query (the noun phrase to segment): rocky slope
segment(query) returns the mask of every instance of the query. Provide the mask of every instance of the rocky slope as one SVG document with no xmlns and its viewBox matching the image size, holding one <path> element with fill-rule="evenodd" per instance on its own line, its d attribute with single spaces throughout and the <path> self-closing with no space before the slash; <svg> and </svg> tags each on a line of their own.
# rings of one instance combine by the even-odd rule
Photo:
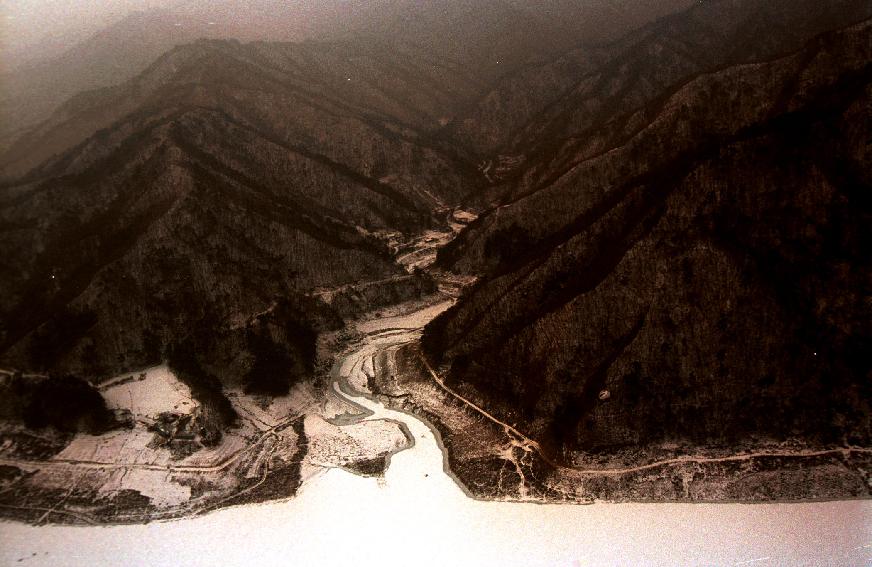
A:
<svg viewBox="0 0 872 567">
<path fill-rule="evenodd" d="M 169 8 L 135 12 L 54 57 L 25 63 L 0 75 L 0 149 L 9 150 L 17 140 L 49 117 L 62 103 L 81 92 L 118 85 L 140 74 L 157 58 L 176 46 L 202 39 L 234 38 L 243 41 L 288 41 L 353 39 L 367 37 L 395 45 L 398 52 L 425 49 L 440 65 L 450 61 L 478 74 L 482 80 L 501 75 L 527 59 L 548 54 L 569 44 L 572 34 L 557 18 L 544 18 L 524 7 L 499 0 L 483 2 L 379 0 L 357 3 L 331 1 L 223 0 L 216 2 L 179 2 Z M 621 16 L 593 9 L 602 18 L 615 20 L 611 30 L 627 29 Z M 6 54 L 10 65 L 27 54 Z M 16 155 L 0 158 L 5 170 Z M 590 26 L 578 33 L 591 34 Z"/>
<path fill-rule="evenodd" d="M 510 178 L 525 174 L 518 187 L 508 187 L 513 192 L 519 192 L 542 180 L 543 171 L 577 155 L 592 133 L 604 124 L 667 94 L 701 73 L 744 62 L 766 60 L 797 49 L 810 37 L 818 33 L 846 26 L 872 16 L 872 6 L 865 0 L 812 1 L 713 0 L 695 3 L 688 9 L 668 15 L 610 43 L 579 46 L 544 64 L 529 65 L 517 73 L 506 74 L 482 99 L 451 124 L 450 133 L 454 139 L 485 159 L 495 159 L 498 155 L 522 157 L 527 167 L 515 168 L 503 177 Z M 505 188 L 494 194 L 502 197 Z"/>
<path fill-rule="evenodd" d="M 444 222 L 438 213 L 480 183 L 478 173 L 449 146 L 429 141 L 427 133 L 439 124 L 440 111 L 466 96 L 475 83 L 460 69 L 434 64 L 416 52 L 399 63 L 388 46 L 369 41 L 322 44 L 248 44 L 204 41 L 169 52 L 140 76 L 119 87 L 83 95 L 68 105 L 63 118 L 45 126 L 20 153 L 31 162 L 52 151 L 52 142 L 76 146 L 44 162 L 23 180 L 0 189 L 3 319 L 0 352 L 5 363 L 26 368 L 75 371 L 89 376 L 160 361 L 168 346 L 196 332 L 219 344 L 250 344 L 244 333 L 257 317 L 274 318 L 273 340 L 285 339 L 282 329 L 293 322 L 316 330 L 336 327 L 335 315 L 323 314 L 320 301 L 304 299 L 311 292 L 367 281 L 384 281 L 385 296 L 393 299 L 428 288 L 393 261 L 392 242 Z M 84 133 L 95 123 L 106 126 L 90 138 Z M 290 301 L 293 309 L 274 309 L 279 299 Z M 224 354 L 220 371 L 234 378 Z"/>
<path fill-rule="evenodd" d="M 572 144 L 572 155 L 559 166 L 543 165 L 552 178 L 479 218 L 441 262 L 458 270 L 488 274 L 454 308 L 427 327 L 423 344 L 430 358 L 445 369 L 450 384 L 542 443 L 555 457 L 570 462 L 588 454 L 682 439 L 709 446 L 794 436 L 821 443 L 864 444 L 870 443 L 869 366 L 861 352 L 872 336 L 868 301 L 869 264 L 869 102 L 872 91 L 870 27 L 868 22 L 841 32 L 824 34 L 791 55 L 770 62 L 738 65 L 694 78 L 665 97 L 603 123 Z"/>
<path fill-rule="evenodd" d="M 177 2 L 167 9 L 153 9 L 135 12 L 62 51 L 59 55 L 25 63 L 1 76 L 4 87 L 0 96 L 0 141 L 4 147 L 44 120 L 62 103 L 81 92 L 117 85 L 138 75 L 160 56 L 176 46 L 193 42 L 199 39 L 221 39 L 232 38 L 244 41 L 300 41 L 317 37 L 332 38 L 348 33 L 364 24 L 368 10 L 362 7 L 349 7 L 347 3 L 300 0 L 292 3 L 274 0 L 222 0 L 213 2 Z M 12 64 L 14 57 L 26 58 L 28 53 L 7 54 Z M 339 14 L 339 6 L 347 9 Z"/>
<path fill-rule="evenodd" d="M 400 139 L 436 128 L 446 112 L 475 93 L 478 85 L 470 73 L 454 65 L 437 63 L 420 51 L 409 51 L 403 62 L 397 63 L 393 46 L 368 39 L 327 44 L 274 44 L 204 41 L 175 49 L 162 56 L 142 74 L 116 87 L 82 93 L 66 102 L 53 116 L 23 137 L 4 156 L 5 172 L 15 178 L 129 115 L 159 115 L 181 105 L 219 107 L 235 117 L 244 112 L 250 120 L 279 121 L 280 134 L 330 147 L 357 162 L 368 160 L 375 169 L 380 156 L 357 151 L 349 140 L 338 135 L 324 138 L 325 129 L 342 127 L 342 115 L 352 115 L 371 129 L 380 129 L 376 138 L 395 137 Z M 134 116 L 120 137 L 140 126 Z M 105 140 L 105 131 L 96 139 Z M 333 155 L 338 162 L 344 157 Z"/>
<path fill-rule="evenodd" d="M 5 365 L 43 372 L 71 372 L 94 379 L 169 358 L 180 375 L 189 378 L 203 405 L 221 406 L 220 385 L 241 385 L 254 394 L 278 395 L 312 372 L 318 334 L 341 326 L 341 317 L 434 291 L 433 281 L 394 262 L 397 244 L 426 229 L 446 223 L 445 212 L 483 182 L 479 174 L 452 144 L 432 135 L 478 94 L 486 79 L 555 47 L 544 25 L 531 27 L 521 9 L 497 2 L 467 4 L 391 2 L 348 15 L 334 32 L 351 38 L 333 42 L 285 44 L 205 40 L 170 50 L 134 77 L 115 86 L 81 92 L 24 135 L 2 157 L 3 174 L 12 180 L 0 189 L 3 262 L 0 357 Z M 137 70 L 154 51 L 194 33 L 255 36 L 264 30 L 189 25 L 201 19 L 193 5 L 178 12 L 150 12 L 132 16 L 34 73 L 25 68 L 3 95 L 46 107 L 27 93 L 35 83 L 41 97 L 55 99 L 76 88 L 104 85 Z M 523 28 L 524 42 L 506 42 Z M 493 54 L 478 48 L 493 43 Z"/>
<path fill-rule="evenodd" d="M 439 253 L 438 267 L 458 272 L 454 284 L 481 277 L 455 306 L 425 329 L 423 349 L 458 394 L 534 440 L 509 452 L 542 445 L 542 462 L 573 464 L 638 449 L 692 444 L 721 454 L 748 443 L 794 440 L 828 447 L 870 444 L 870 374 L 862 351 L 870 338 L 869 186 L 870 2 L 707 0 L 608 44 L 574 48 L 548 59 L 599 17 L 571 25 L 554 14 L 575 14 L 559 0 L 542 4 L 555 11 L 528 24 L 517 2 L 458 3 L 386 1 L 341 40 L 295 44 L 204 40 L 169 50 L 135 76 L 114 86 L 80 93 L 19 139 L 0 159 L 6 181 L 0 191 L 0 365 L 98 379 L 167 360 L 219 431 L 238 417 L 222 388 L 262 397 L 281 396 L 314 374 L 320 336 L 364 311 L 433 293 L 438 285 L 415 265 L 474 214 L 451 215 L 461 203 L 490 207 Z M 633 16 L 642 22 L 674 5 L 648 3 Z M 606 2 L 585 5 L 611 23 Z M 420 366 L 416 380 L 428 384 L 431 375 Z"/>
<path fill-rule="evenodd" d="M 34 141 L 34 129 L 45 132 L 47 118 L 51 124 L 69 118 L 70 104 L 63 104 L 80 93 L 119 85 L 139 75 L 157 58 L 174 47 L 201 39 L 233 38 L 241 41 L 374 40 L 392 45 L 396 53 L 423 52 L 438 65 L 459 65 L 476 77 L 480 89 L 486 88 L 492 81 L 532 61 L 553 57 L 576 43 L 613 40 L 637 26 L 691 3 L 687 0 L 633 2 L 632 7 L 609 0 L 580 3 L 554 0 L 532 4 L 510 0 L 467 1 L 449 0 L 370 0 L 353 4 L 341 0 L 223 0 L 212 2 L 179 2 L 166 9 L 155 9 L 134 13 L 53 57 L 32 60 L 0 75 L 0 174 L 16 175 L 39 160 L 16 164 L 21 157 L 19 139 L 24 137 L 30 152 L 43 147 Z M 6 54 L 9 65 L 30 54 Z M 444 105 L 440 110 L 448 120 L 453 117 L 454 108 Z M 93 133 L 100 125 L 81 131 L 82 137 Z M 51 139 L 53 151 L 62 149 Z M 80 95 L 72 105 L 84 103 Z"/>
</svg>

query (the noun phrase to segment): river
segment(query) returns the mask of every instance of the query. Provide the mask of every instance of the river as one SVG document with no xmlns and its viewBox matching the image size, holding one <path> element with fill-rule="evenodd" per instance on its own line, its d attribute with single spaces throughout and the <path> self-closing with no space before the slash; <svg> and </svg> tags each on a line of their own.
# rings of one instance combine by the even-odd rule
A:
<svg viewBox="0 0 872 567">
<path fill-rule="evenodd" d="M 411 416 L 388 408 L 335 383 L 336 393 L 373 412 L 367 419 L 392 419 L 403 423 L 414 438 L 414 446 L 393 456 L 384 479 L 364 478 L 336 468 L 307 480 L 297 497 L 286 501 L 224 509 L 201 517 L 142 525 L 99 527 L 32 526 L 8 522 L 0 524 L 0 565 L 168 565 L 345 565 L 414 566 L 487 565 L 502 566 L 667 565 L 872 565 L 872 501 L 786 504 L 632 504 L 550 505 L 477 501 L 468 497 L 444 469 L 444 452 L 428 425 Z M 372 340 L 365 341 L 340 365 L 347 374 L 364 371 L 362 361 L 374 352 L 374 343 L 385 349 L 407 339 L 434 314 L 432 306 L 425 316 L 397 318 L 363 327 Z M 408 329 L 389 340 L 384 330 Z"/>
</svg>

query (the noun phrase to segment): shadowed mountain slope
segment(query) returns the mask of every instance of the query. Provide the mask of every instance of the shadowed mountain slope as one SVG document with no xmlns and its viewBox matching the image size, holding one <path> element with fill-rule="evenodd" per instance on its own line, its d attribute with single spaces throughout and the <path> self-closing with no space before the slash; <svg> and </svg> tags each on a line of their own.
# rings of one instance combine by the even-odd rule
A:
<svg viewBox="0 0 872 567">
<path fill-rule="evenodd" d="M 445 111 L 475 93 L 476 84 L 469 74 L 454 66 L 447 66 L 412 50 L 400 61 L 391 46 L 367 40 L 327 44 L 242 44 L 230 41 L 204 41 L 172 50 L 153 64 L 141 75 L 119 86 L 82 93 L 65 104 L 52 117 L 22 139 L 5 155 L 6 173 L 19 176 L 52 156 L 77 144 L 129 114 L 147 112 L 158 114 L 179 105 L 219 106 L 231 114 L 245 114 L 249 120 L 270 121 L 270 128 L 282 135 L 344 152 L 359 161 L 378 157 L 365 155 L 343 139 L 343 118 L 350 115 L 367 129 L 380 130 L 375 137 L 410 138 L 438 127 Z M 96 138 L 105 139 L 105 132 Z"/>
<path fill-rule="evenodd" d="M 635 2 L 631 10 L 613 0 L 578 3 L 556 0 L 535 4 L 498 0 L 476 1 L 442 0 L 369 0 L 361 2 L 310 0 L 223 0 L 211 2 L 179 2 L 170 9 L 136 12 L 53 58 L 25 64 L 0 76 L 0 151 L 8 150 L 21 136 L 27 136 L 64 103 L 81 92 L 119 85 L 143 72 L 154 60 L 174 47 L 204 38 L 247 41 L 366 40 L 392 45 L 395 62 L 407 60 L 407 52 L 423 52 L 438 65 L 461 67 L 478 81 L 477 90 L 485 89 L 494 79 L 529 61 L 552 57 L 577 42 L 612 40 L 637 26 L 689 3 L 685 0 Z M 17 159 L 15 155 L 0 157 L 0 164 L 9 174 L 8 163 Z M 439 110 L 451 118 L 454 108 L 445 105 Z M 58 113 L 70 113 L 69 105 Z"/>
<path fill-rule="evenodd" d="M 32 170 L 27 178 L 0 191 L 0 247 L 3 251 L 2 348 L 4 361 L 21 366 L 91 373 L 156 361 L 165 347 L 199 328 L 205 335 L 240 326 L 283 296 L 305 306 L 288 312 L 313 316 L 312 326 L 326 325 L 318 307 L 300 299 L 314 289 L 407 276 L 391 256 L 390 241 L 402 234 L 410 235 L 443 222 L 438 214 L 480 183 L 478 173 L 449 148 L 428 141 L 427 132 L 439 126 L 439 109 L 464 96 L 472 82 L 461 72 L 413 56 L 397 63 L 388 48 L 372 42 L 300 45 L 204 41 L 172 51 L 135 79 L 118 88 L 82 95 L 66 114 L 34 141 L 34 148 L 49 148 L 49 140 L 65 138 L 71 146 L 88 126 L 100 125 L 102 130 Z"/>
<path fill-rule="evenodd" d="M 662 18 L 613 42 L 601 45 L 586 45 L 562 54 L 545 64 L 533 64 L 502 78 L 476 105 L 455 120 L 449 129 L 454 139 L 485 158 L 494 158 L 498 154 L 525 157 L 526 168 L 516 168 L 516 173 L 525 172 L 519 192 L 541 179 L 543 168 L 554 168 L 552 164 L 576 155 L 591 133 L 610 120 L 632 111 L 660 97 L 701 73 L 740 63 L 772 58 L 799 48 L 806 39 L 818 33 L 847 26 L 872 16 L 872 6 L 867 0 L 837 0 L 830 2 L 817 2 L 813 0 L 713 0 L 697 3 L 691 8 Z"/>
<path fill-rule="evenodd" d="M 669 95 L 621 118 L 606 121 L 577 144 L 571 165 L 546 184 L 480 217 L 442 261 L 461 271 L 487 274 L 455 307 L 427 327 L 423 343 L 432 361 L 445 365 L 450 383 L 570 461 L 580 451 L 612 451 L 622 447 L 680 439 L 705 444 L 733 443 L 755 437 L 783 439 L 794 435 L 832 444 L 870 442 L 869 366 L 861 352 L 872 336 L 868 301 L 870 224 L 869 101 L 872 94 L 872 46 L 868 21 L 845 31 L 821 35 L 794 54 L 771 62 L 739 65 L 695 78 Z"/>
<path fill-rule="evenodd" d="M 427 242 L 461 203 L 488 209 L 439 253 L 438 267 L 480 278 L 458 303 L 425 329 L 423 348 L 461 393 L 538 440 L 556 457 L 571 462 L 586 453 L 674 441 L 723 446 L 758 438 L 869 444 L 870 374 L 862 349 L 869 341 L 870 222 L 869 103 L 872 59 L 868 0 L 707 0 L 614 40 L 630 3 L 598 2 L 580 6 L 549 0 L 535 20 L 520 2 L 383 1 L 338 28 L 335 41 L 286 43 L 203 40 L 173 48 L 112 86 L 80 92 L 19 138 L 0 159 L 0 271 L 0 362 L 15 367 L 94 378 L 168 359 L 231 422 L 221 384 L 268 396 L 287 392 L 289 382 L 311 377 L 319 332 L 339 329 L 342 315 L 420 296 L 437 288 L 430 275 L 407 271 L 397 260 L 398 247 Z M 632 19 L 640 24 L 672 9 L 647 1 Z M 581 41 L 593 22 L 602 22 L 599 46 Z M 59 80 L 75 84 L 73 64 Z M 566 20 L 572 13 L 591 16 L 582 22 Z"/>
</svg>

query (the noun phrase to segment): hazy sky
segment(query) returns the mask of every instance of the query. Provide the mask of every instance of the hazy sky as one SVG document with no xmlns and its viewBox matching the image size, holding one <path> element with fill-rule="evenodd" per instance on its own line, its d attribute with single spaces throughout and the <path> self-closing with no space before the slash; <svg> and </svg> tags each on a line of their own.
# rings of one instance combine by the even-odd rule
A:
<svg viewBox="0 0 872 567">
<path fill-rule="evenodd" d="M 0 0 L 0 49 L 8 55 L 18 55 L 22 49 L 34 49 L 38 51 L 50 51 L 59 49 L 96 32 L 108 24 L 121 19 L 132 11 L 162 6 L 169 7 L 179 4 L 179 0 Z"/>
<path fill-rule="evenodd" d="M 178 14 L 188 14 L 200 19 L 207 17 L 226 22 L 243 13 L 261 15 L 250 20 L 246 35 L 259 39 L 294 40 L 301 34 L 320 29 L 316 23 L 321 20 L 334 21 L 339 17 L 352 21 L 354 12 L 365 12 L 367 7 L 392 4 L 395 0 L 0 0 L 0 66 L 8 69 L 37 60 L 55 56 L 134 11 L 158 8 L 167 8 Z M 677 6 L 690 4 L 695 0 L 507 0 L 508 4 L 529 9 L 547 19 L 559 20 L 562 26 L 584 21 L 576 15 L 564 22 L 559 10 L 568 10 L 566 14 L 574 14 L 580 5 L 590 10 L 591 21 L 603 21 L 603 32 L 607 37 L 613 32 L 611 28 L 628 29 L 660 13 L 672 11 Z M 585 25 L 580 28 L 580 35 L 596 36 L 596 26 Z M 278 21 L 272 15 L 276 13 L 294 17 Z M 482 0 L 456 0 L 458 4 L 475 3 Z M 241 29 L 233 28 L 223 31 L 239 34 Z M 406 0 L 413 3 L 421 0 Z"/>
</svg>

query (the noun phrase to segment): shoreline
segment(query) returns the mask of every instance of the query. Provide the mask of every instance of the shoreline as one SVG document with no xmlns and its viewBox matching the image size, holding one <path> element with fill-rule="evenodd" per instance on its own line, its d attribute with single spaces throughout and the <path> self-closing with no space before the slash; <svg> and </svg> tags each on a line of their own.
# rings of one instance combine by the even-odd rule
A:
<svg viewBox="0 0 872 567">
<path fill-rule="evenodd" d="M 535 504 L 541 506 L 574 506 L 654 504 L 722 505 L 797 504 L 866 501 L 872 500 L 872 495 L 841 495 L 801 498 L 781 497 L 717 498 L 686 498 L 642 497 L 629 494 L 614 494 L 610 497 L 585 496 L 556 492 L 548 483 L 556 470 L 528 449 L 514 463 L 522 475 L 523 492 L 500 486 L 481 485 L 476 489 L 469 472 L 463 470 L 464 455 L 457 453 L 455 437 L 464 434 L 453 430 L 438 413 L 431 414 L 415 396 L 414 390 L 406 389 L 399 399 L 384 392 L 375 376 L 380 374 L 374 366 L 371 384 L 376 389 L 372 392 L 358 390 L 342 373 L 342 366 L 363 349 L 373 358 L 387 350 L 395 357 L 407 349 L 415 347 L 420 327 L 399 327 L 401 331 L 413 337 L 404 342 L 388 343 L 372 352 L 367 337 L 379 337 L 393 328 L 378 329 L 378 320 L 414 319 L 416 313 L 425 312 L 447 302 L 443 294 L 436 294 L 422 299 L 384 309 L 377 315 L 361 318 L 349 327 L 351 334 L 341 341 L 328 372 L 313 380 L 313 387 L 323 396 L 322 407 L 332 391 L 357 412 L 324 419 L 333 426 L 342 427 L 366 422 L 374 412 L 354 400 L 359 397 L 420 422 L 430 431 L 441 453 L 441 471 L 471 500 L 484 503 L 519 504 Z M 245 502 L 248 493 L 261 487 L 275 471 L 267 470 L 259 482 L 214 503 L 205 502 L 200 509 L 183 508 L 156 510 L 131 517 L 115 517 L 105 522 L 74 510 L 5 505 L 0 506 L 7 513 L 0 513 L 0 522 L 29 524 L 30 517 L 47 512 L 69 518 L 70 522 L 42 519 L 46 524 L 84 527 L 138 525 L 160 522 L 176 522 L 209 515 L 226 509 L 291 501 L 305 491 L 308 483 L 323 473 L 316 472 L 303 479 L 302 474 L 307 448 L 303 445 L 297 448 L 298 458 L 279 470 L 289 475 L 288 467 L 297 468 L 299 477 L 290 495 L 287 487 L 268 490 L 251 501 Z M 722 457 L 685 457 L 642 465 L 627 471 L 604 470 L 601 474 L 594 470 L 577 471 L 567 468 L 568 474 L 596 478 L 609 476 L 622 477 L 645 471 L 653 472 L 662 467 L 661 476 L 668 475 L 670 470 L 711 462 L 746 461 L 757 458 L 801 459 L 838 455 L 854 449 L 866 454 L 872 451 L 860 448 L 833 448 L 823 450 L 814 455 L 737 455 Z M 384 477 L 397 454 L 415 447 L 416 441 L 407 424 L 399 420 L 386 419 L 398 426 L 407 443 L 373 459 L 383 459 L 383 465 L 376 463 L 380 470 L 356 470 L 352 465 L 325 466 L 309 463 L 326 471 L 333 467 L 364 478 Z M 509 442 L 511 438 L 494 423 L 484 423 L 494 435 Z M 430 387 L 445 387 L 432 379 Z M 420 377 L 405 376 L 409 383 Z M 361 332 L 359 325 L 364 325 L 369 331 Z M 471 411 L 456 402 L 462 411 Z M 426 379 L 426 373 L 419 368 L 419 373 Z M 241 502 L 227 503 L 242 498 Z"/>
</svg>

